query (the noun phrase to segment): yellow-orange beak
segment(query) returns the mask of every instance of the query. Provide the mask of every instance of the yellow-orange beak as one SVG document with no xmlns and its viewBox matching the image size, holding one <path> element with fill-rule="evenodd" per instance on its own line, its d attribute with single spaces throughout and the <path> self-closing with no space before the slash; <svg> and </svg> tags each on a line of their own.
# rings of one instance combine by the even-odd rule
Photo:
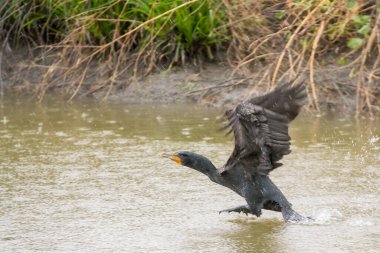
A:
<svg viewBox="0 0 380 253">
<path fill-rule="evenodd" d="M 164 153 L 162 156 L 170 159 L 176 162 L 177 164 L 181 165 L 182 163 L 182 162 L 179 156 L 175 153 L 174 154 Z"/>
</svg>

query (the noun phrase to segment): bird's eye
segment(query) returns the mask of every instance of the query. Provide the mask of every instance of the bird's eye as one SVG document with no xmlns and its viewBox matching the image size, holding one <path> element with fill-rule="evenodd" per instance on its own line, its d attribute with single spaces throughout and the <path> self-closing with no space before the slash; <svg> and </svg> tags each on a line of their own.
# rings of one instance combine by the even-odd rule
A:
<svg viewBox="0 0 380 253">
<path fill-rule="evenodd" d="M 188 157 L 188 155 L 186 154 L 182 154 L 183 157 Z"/>
</svg>

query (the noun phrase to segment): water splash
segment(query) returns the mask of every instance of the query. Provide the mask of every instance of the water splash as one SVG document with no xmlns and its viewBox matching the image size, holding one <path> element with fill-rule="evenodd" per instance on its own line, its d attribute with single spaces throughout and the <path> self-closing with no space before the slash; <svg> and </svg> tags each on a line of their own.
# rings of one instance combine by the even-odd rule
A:
<svg viewBox="0 0 380 253">
<path fill-rule="evenodd" d="M 333 223 L 333 222 L 341 220 L 343 217 L 342 213 L 336 209 L 321 209 L 314 211 L 312 216 L 311 218 L 315 220 L 311 223 L 313 224 L 322 225 L 328 225 Z"/>
<path fill-rule="evenodd" d="M 375 224 L 370 220 L 369 220 L 366 218 L 361 217 L 357 217 L 355 218 L 349 219 L 347 222 L 348 225 L 350 226 L 359 227 L 368 226 L 372 226 Z"/>
<path fill-rule="evenodd" d="M 380 139 L 380 137 L 376 135 L 377 136 L 371 136 L 373 137 L 369 138 L 369 143 L 373 145 L 377 144 L 377 143 Z"/>
</svg>

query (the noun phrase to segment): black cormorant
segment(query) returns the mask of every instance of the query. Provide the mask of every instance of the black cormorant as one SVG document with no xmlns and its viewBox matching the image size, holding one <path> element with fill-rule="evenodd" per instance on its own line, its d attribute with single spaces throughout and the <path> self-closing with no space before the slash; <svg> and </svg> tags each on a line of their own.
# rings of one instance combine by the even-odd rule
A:
<svg viewBox="0 0 380 253">
<path fill-rule="evenodd" d="M 241 212 L 259 217 L 263 209 L 281 212 L 285 221 L 302 221 L 307 219 L 293 210 L 291 204 L 271 180 L 268 175 L 272 170 L 282 165 L 278 161 L 285 155 L 290 154 L 290 137 L 288 133 L 288 123 L 298 115 L 306 97 L 305 87 L 301 84 L 296 86 L 284 85 L 263 96 L 251 98 L 239 104 L 232 110 L 226 112 L 227 123 L 226 127 L 233 133 L 235 141 L 235 147 L 226 164 L 220 168 L 216 168 L 210 160 L 203 156 L 189 151 L 182 151 L 164 155 L 177 163 L 194 169 L 206 175 L 214 182 L 229 188 L 244 198 L 248 204 L 223 210 L 219 212 Z"/>
</svg>

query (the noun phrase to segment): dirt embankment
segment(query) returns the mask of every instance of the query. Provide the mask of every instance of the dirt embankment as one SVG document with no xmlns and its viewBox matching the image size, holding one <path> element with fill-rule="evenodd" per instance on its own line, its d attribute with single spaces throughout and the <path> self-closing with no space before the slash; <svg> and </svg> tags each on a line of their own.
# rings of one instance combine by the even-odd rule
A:
<svg viewBox="0 0 380 253">
<path fill-rule="evenodd" d="M 205 105 L 216 106 L 230 106 L 248 97 L 261 94 L 270 89 L 270 85 L 262 81 L 261 75 L 265 66 L 255 70 L 246 75 L 232 75 L 233 69 L 226 63 L 222 61 L 205 63 L 201 66 L 189 65 L 185 67 L 176 67 L 169 69 L 164 68 L 147 76 L 132 79 L 130 73 L 126 73 L 110 88 L 109 83 L 112 77 L 102 71 L 102 64 L 90 66 L 86 71 L 86 75 L 81 75 L 81 72 L 77 72 L 78 76 L 74 75 L 61 79 L 62 85 L 54 85 L 49 89 L 50 82 L 57 82 L 61 77 L 57 73 L 49 76 L 52 66 L 49 65 L 49 61 L 54 62 L 52 59 L 36 60 L 41 54 L 32 53 L 25 48 L 10 52 L 2 52 L 1 63 L 1 75 L 0 82 L 2 90 L 21 94 L 28 93 L 36 95 L 36 99 L 42 99 L 46 91 L 57 92 L 64 95 L 64 99 L 71 100 L 89 96 L 100 100 L 105 99 L 123 101 L 133 103 L 159 102 L 170 103 L 178 101 L 189 101 Z M 317 89 L 321 111 L 329 110 L 349 112 L 353 114 L 355 109 L 355 102 L 356 82 L 355 78 L 351 78 L 348 71 L 333 65 L 328 65 L 315 68 L 314 79 L 317 85 Z M 305 72 L 303 76 L 311 97 L 311 91 L 308 78 L 310 73 Z M 76 86 L 77 78 L 81 78 L 81 86 Z M 311 101 L 308 107 L 313 108 Z M 71 81 L 73 85 L 66 84 Z M 287 81 L 283 80 L 279 83 Z"/>
</svg>

